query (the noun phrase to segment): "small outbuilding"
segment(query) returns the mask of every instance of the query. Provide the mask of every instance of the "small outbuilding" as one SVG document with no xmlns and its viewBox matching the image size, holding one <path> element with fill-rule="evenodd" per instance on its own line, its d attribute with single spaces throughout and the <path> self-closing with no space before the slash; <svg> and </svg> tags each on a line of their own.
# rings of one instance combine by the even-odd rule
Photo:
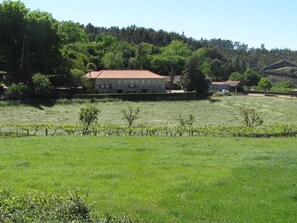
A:
<svg viewBox="0 0 297 223">
<path fill-rule="evenodd" d="M 226 81 L 224 82 L 212 82 L 209 88 L 209 90 L 220 91 L 224 90 L 228 90 L 230 92 L 237 92 L 235 93 L 242 91 L 242 86 L 240 81 Z"/>
</svg>

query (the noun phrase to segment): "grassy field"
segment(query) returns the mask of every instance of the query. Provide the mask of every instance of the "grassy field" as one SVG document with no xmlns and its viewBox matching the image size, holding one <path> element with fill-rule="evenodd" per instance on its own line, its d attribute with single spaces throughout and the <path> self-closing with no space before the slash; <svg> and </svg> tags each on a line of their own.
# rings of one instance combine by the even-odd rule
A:
<svg viewBox="0 0 297 223">
<path fill-rule="evenodd" d="M 297 125 L 297 118 L 296 114 L 297 108 L 297 98 L 291 98 L 263 97 L 241 96 L 233 96 L 229 97 L 221 97 L 211 102 L 207 100 L 201 101 L 178 101 L 168 102 L 164 101 L 160 102 L 127 102 L 121 101 L 92 103 L 101 110 L 99 117 L 99 123 L 125 124 L 122 119 L 121 109 L 128 105 L 140 107 L 141 111 L 137 122 L 143 124 L 148 124 L 160 126 L 164 125 L 173 126 L 178 124 L 178 120 L 179 113 L 186 118 L 190 113 L 196 118 L 195 125 L 241 125 L 241 119 L 239 109 L 242 106 L 250 106 L 255 108 L 264 121 L 264 125 L 268 125 L 277 123 L 286 124 L 292 123 Z M 78 120 L 78 114 L 82 106 L 86 105 L 86 103 L 57 104 L 53 105 L 13 105 L 7 106 L 6 101 L 0 105 L 0 123 L 76 123 Z"/>
<path fill-rule="evenodd" d="M 175 137 L 170 138 L 154 137 L 94 137 L 72 136 L 38 137 L 4 138 L 0 139 L 0 188 L 11 188 L 13 192 L 22 193 L 30 191 L 45 191 L 66 194 L 68 190 L 79 189 L 81 194 L 89 193 L 88 202 L 95 202 L 99 212 L 119 213 L 123 212 L 153 222 L 297 222 L 297 168 L 296 164 L 297 156 L 297 138 L 277 138 L 263 139 L 200 137 L 196 138 L 186 137 L 181 138 Z"/>
</svg>

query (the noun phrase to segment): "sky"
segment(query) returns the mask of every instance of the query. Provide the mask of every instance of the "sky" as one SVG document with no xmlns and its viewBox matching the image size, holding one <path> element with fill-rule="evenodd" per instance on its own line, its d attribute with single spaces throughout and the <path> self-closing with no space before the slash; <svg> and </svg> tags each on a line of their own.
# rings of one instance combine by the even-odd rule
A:
<svg viewBox="0 0 297 223">
<path fill-rule="evenodd" d="M 152 28 L 156 30 L 162 29 L 169 32 L 173 31 L 198 40 L 202 38 L 206 39 L 219 38 L 247 44 L 249 47 L 260 48 L 263 43 L 266 49 L 271 49 L 276 48 L 280 49 L 287 48 L 293 50 L 297 50 L 297 0 L 68 0 L 21 0 L 28 9 L 50 12 L 58 21 L 72 21 L 87 25 L 89 22 L 95 26 L 106 27 L 117 26 L 121 28 L 133 25 L 141 27 Z"/>
</svg>

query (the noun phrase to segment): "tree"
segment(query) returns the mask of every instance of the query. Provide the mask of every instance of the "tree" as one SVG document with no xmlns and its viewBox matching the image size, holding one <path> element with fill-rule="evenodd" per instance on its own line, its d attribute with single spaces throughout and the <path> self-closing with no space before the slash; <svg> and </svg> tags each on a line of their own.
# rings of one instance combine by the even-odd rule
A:
<svg viewBox="0 0 297 223">
<path fill-rule="evenodd" d="M 260 81 L 261 77 L 258 72 L 253 69 L 249 68 L 244 72 L 244 82 L 243 84 L 247 86 L 257 86 L 259 81 Z"/>
<path fill-rule="evenodd" d="M 244 83 L 245 79 L 243 74 L 237 71 L 238 72 L 235 72 L 231 73 L 228 79 L 234 81 L 241 81 L 242 85 Z"/>
<path fill-rule="evenodd" d="M 197 58 L 200 68 L 201 66 L 201 71 L 203 75 L 210 77 L 214 80 L 222 81 L 223 80 L 227 80 L 230 73 L 228 72 L 231 70 L 229 66 L 230 66 L 230 62 L 228 62 L 226 58 L 224 58 L 222 54 L 216 49 L 203 47 L 194 52 L 194 54 Z"/>
<path fill-rule="evenodd" d="M 83 27 L 84 26 L 77 23 L 70 21 L 64 21 L 59 23 L 59 34 L 64 44 L 66 44 L 78 42 L 82 42 L 86 43 L 88 40 L 88 35 Z"/>
<path fill-rule="evenodd" d="M 20 63 L 22 53 L 22 49 L 24 41 L 24 37 L 27 33 L 27 25 L 25 17 L 28 12 L 24 4 L 19 1 L 12 1 L 4 0 L 0 5 L 0 66 L 1 70 L 7 71 L 11 82 L 15 82 L 17 78 L 18 70 Z"/>
<path fill-rule="evenodd" d="M 129 133 L 128 131 L 129 137 L 132 133 L 132 127 L 134 122 L 138 117 L 139 111 L 140 113 L 140 109 L 139 107 L 135 108 L 134 108 L 130 106 L 129 106 L 125 109 L 120 110 L 122 111 L 123 119 L 127 121 L 128 123 L 129 129 Z"/>
<path fill-rule="evenodd" d="M 161 54 L 154 55 L 152 61 L 152 66 L 154 71 L 163 75 L 169 75 L 172 70 L 174 70 L 176 74 L 181 74 L 187 61 L 191 54 L 191 51 L 186 43 L 182 42 L 184 41 L 173 40 L 170 44 L 166 46 L 161 49 Z"/>
<path fill-rule="evenodd" d="M 38 11 L 32 11 L 27 14 L 25 18 L 27 23 L 28 28 L 27 29 L 29 41 L 29 45 L 31 66 L 31 70 L 35 73 L 39 72 L 47 74 L 53 74 L 60 70 L 60 67 L 62 63 L 62 58 L 60 50 L 61 46 L 61 41 L 60 37 L 58 33 L 58 21 L 54 19 L 50 13 Z"/>
<path fill-rule="evenodd" d="M 75 69 L 71 69 L 69 75 L 68 73 L 66 77 L 67 81 L 67 85 L 71 87 L 78 88 L 76 87 L 82 86 L 83 79 L 85 75 L 85 72 L 83 70 Z"/>
<path fill-rule="evenodd" d="M 39 73 L 37 73 L 33 75 L 32 80 L 34 88 L 34 92 L 37 97 L 41 97 L 42 98 L 48 96 L 48 95 L 50 92 L 50 88 L 51 84 L 48 77 L 43 74 Z"/>
<path fill-rule="evenodd" d="M 118 51 L 112 51 L 108 52 L 103 56 L 102 61 L 103 66 L 107 69 L 124 69 L 124 57 L 122 52 Z"/>
<path fill-rule="evenodd" d="M 79 114 L 79 120 L 83 127 L 82 132 L 83 135 L 89 135 L 90 133 L 90 128 L 98 119 L 98 115 L 100 112 L 100 110 L 93 106 L 85 106 L 87 107 L 82 107 Z"/>
<path fill-rule="evenodd" d="M 200 69 L 198 58 L 196 56 L 192 56 L 188 61 L 182 74 L 181 81 L 182 86 L 187 90 L 190 91 L 194 91 L 194 90 L 200 95 L 198 96 L 204 97 L 208 95 L 209 83 L 206 79 L 206 78 L 203 74 Z"/>
<path fill-rule="evenodd" d="M 271 89 L 272 85 L 272 83 L 270 79 L 266 77 L 262 77 L 264 78 L 261 78 L 258 84 L 258 86 L 266 92 L 267 91 Z"/>
</svg>

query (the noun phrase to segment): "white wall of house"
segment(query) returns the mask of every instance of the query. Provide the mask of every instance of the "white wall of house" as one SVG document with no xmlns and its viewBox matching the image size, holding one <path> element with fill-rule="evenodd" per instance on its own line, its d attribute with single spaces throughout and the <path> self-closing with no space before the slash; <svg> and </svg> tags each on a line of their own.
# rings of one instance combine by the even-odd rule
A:
<svg viewBox="0 0 297 223">
<path fill-rule="evenodd" d="M 147 92 L 151 93 L 158 92 L 165 92 L 165 88 L 166 80 L 164 79 L 96 79 L 94 87 L 102 93 L 136 93 Z"/>
</svg>

